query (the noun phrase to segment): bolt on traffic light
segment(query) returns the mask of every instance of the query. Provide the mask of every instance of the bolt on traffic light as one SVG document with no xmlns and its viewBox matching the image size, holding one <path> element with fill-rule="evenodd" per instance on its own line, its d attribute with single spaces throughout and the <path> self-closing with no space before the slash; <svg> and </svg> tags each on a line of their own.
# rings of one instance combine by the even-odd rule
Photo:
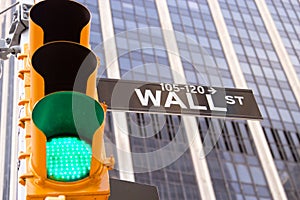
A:
<svg viewBox="0 0 300 200">
<path fill-rule="evenodd" d="M 109 185 L 108 170 L 113 164 L 113 158 L 106 158 L 103 140 L 106 105 L 98 102 L 96 87 L 96 75 L 99 61 L 95 54 L 89 49 L 90 12 L 83 6 L 73 1 L 65 0 L 45 0 L 34 5 L 30 11 L 29 32 L 30 37 L 29 44 L 29 53 L 30 77 L 30 90 L 26 90 L 30 98 L 28 107 L 31 112 L 30 127 L 25 129 L 30 131 L 29 135 L 31 145 L 29 149 L 28 173 L 21 177 L 26 187 L 27 199 L 42 199 L 61 195 L 73 199 L 108 199 L 109 193 Z"/>
</svg>

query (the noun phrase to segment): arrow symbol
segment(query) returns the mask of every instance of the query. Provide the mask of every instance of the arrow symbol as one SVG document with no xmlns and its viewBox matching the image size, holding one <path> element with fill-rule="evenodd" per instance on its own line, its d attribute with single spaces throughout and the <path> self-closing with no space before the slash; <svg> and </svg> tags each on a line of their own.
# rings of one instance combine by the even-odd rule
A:
<svg viewBox="0 0 300 200">
<path fill-rule="evenodd" d="M 206 90 L 212 94 L 214 94 L 218 91 L 213 88 L 211 86 L 210 89 Z"/>
</svg>

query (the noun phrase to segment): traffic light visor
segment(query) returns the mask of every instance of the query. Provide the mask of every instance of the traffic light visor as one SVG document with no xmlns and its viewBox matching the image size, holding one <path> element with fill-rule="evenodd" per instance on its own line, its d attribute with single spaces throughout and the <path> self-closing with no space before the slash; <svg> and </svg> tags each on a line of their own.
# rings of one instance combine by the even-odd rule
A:
<svg viewBox="0 0 300 200">
<path fill-rule="evenodd" d="M 43 44 L 54 41 L 63 40 L 71 41 L 76 42 L 82 44 L 81 37 L 84 27 L 88 26 L 90 22 L 91 17 L 90 13 L 88 9 L 82 5 L 74 1 L 64 0 L 47 0 L 45 1 L 41 1 L 33 6 L 30 13 L 31 24 L 37 26 L 41 29 L 43 34 L 37 34 L 33 32 L 32 37 L 43 37 L 41 38 L 37 38 L 43 42 L 37 46 L 37 48 Z M 88 44 L 88 40 L 82 43 L 86 46 Z M 89 39 L 87 37 L 84 39 Z M 88 31 L 86 34 L 88 35 Z"/>
<path fill-rule="evenodd" d="M 37 73 L 41 75 L 44 81 L 44 94 L 46 95 L 54 92 L 61 91 L 75 91 L 83 93 L 87 93 L 88 81 L 90 76 L 97 70 L 98 62 L 97 56 L 89 49 L 81 45 L 71 42 L 63 41 L 65 42 L 52 42 L 45 45 L 36 50 L 32 57 L 32 64 L 33 68 Z M 93 84 L 97 84 L 94 81 Z"/>
<path fill-rule="evenodd" d="M 67 91 L 62 92 L 56 92 L 46 96 L 37 103 L 34 108 L 32 112 L 32 119 L 37 128 L 41 130 L 45 135 L 47 139 L 55 137 L 68 136 L 76 136 L 84 139 L 91 143 L 94 132 L 100 127 L 103 122 L 104 118 L 104 111 L 101 105 L 97 101 L 90 97 L 81 93 L 77 92 Z"/>
</svg>

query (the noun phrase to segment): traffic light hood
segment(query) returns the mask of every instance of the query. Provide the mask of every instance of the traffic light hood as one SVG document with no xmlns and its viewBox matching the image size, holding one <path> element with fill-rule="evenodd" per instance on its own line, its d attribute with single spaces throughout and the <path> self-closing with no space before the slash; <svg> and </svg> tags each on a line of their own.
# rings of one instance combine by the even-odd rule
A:
<svg viewBox="0 0 300 200">
<path fill-rule="evenodd" d="M 30 12 L 30 17 L 32 21 L 43 30 L 44 34 L 43 42 L 44 44 L 52 41 L 63 40 L 61 39 L 75 42 L 80 43 L 81 37 L 81 33 L 85 26 L 89 24 L 90 20 L 90 13 L 87 8 L 78 3 L 74 1 L 64 0 L 45 0 L 47 1 L 42 1 L 33 6 Z"/>
<path fill-rule="evenodd" d="M 37 128 L 41 130 L 45 135 L 47 139 L 52 138 L 66 136 L 76 136 L 87 141 L 87 142 L 91 143 L 94 134 L 96 130 L 100 127 L 104 120 L 104 111 L 100 104 L 95 100 L 83 94 L 76 92 L 67 91 L 63 92 L 59 92 L 53 93 L 45 97 L 36 104 L 32 112 L 32 119 Z"/>
<path fill-rule="evenodd" d="M 32 65 L 36 72 L 40 74 L 43 78 L 45 87 L 44 88 L 45 95 L 49 94 L 53 92 L 65 90 L 86 93 L 87 82 L 89 77 L 97 68 L 98 64 L 98 60 L 96 56 L 92 51 L 85 47 L 76 43 L 64 41 L 65 42 L 59 41 L 61 42 L 52 42 L 44 45 L 39 48 L 35 52 L 32 57 Z"/>
</svg>

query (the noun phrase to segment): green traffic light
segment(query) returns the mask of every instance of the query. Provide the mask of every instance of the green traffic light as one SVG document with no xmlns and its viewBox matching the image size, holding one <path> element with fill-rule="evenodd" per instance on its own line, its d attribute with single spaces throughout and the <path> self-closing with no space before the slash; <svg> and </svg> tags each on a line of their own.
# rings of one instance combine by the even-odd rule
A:
<svg viewBox="0 0 300 200">
<path fill-rule="evenodd" d="M 82 179 L 88 176 L 91 168 L 92 147 L 91 146 L 94 134 L 104 121 L 104 111 L 101 105 L 97 101 L 86 95 L 81 93 L 69 91 L 65 91 L 61 92 L 56 92 L 48 95 L 39 101 L 35 106 L 32 112 L 32 119 L 37 128 L 45 135 L 47 140 L 46 149 L 46 166 L 48 179 L 64 182 L 70 182 Z M 81 140 L 82 137 L 86 140 Z"/>
<path fill-rule="evenodd" d="M 79 138 L 75 137 L 60 137 L 58 138 L 53 138 L 47 142 L 46 147 L 47 159 L 46 157 L 47 167 L 47 172 L 48 178 L 53 180 L 65 182 L 69 182 L 79 180 L 88 176 L 89 175 L 90 167 L 92 152 L 91 145 L 87 143 Z"/>
</svg>

